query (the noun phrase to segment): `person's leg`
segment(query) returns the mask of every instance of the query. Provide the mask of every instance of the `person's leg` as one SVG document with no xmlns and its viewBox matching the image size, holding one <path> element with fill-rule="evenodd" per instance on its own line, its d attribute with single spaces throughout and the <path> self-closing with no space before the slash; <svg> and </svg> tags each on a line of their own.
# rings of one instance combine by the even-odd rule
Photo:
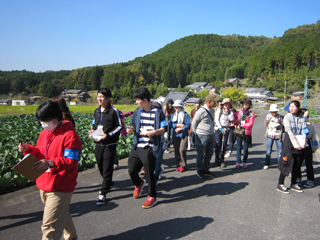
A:
<svg viewBox="0 0 320 240">
<path fill-rule="evenodd" d="M 300 155 L 302 154 L 291 154 L 293 155 L 294 163 L 293 162 L 292 177 L 291 182 L 293 185 L 297 183 L 297 178 L 300 178 L 301 176 L 301 160 L 303 160 L 302 156 Z"/>
<path fill-rule="evenodd" d="M 313 162 L 313 155 L 312 150 L 310 146 L 310 141 L 309 143 L 309 147 L 305 148 L 303 151 L 304 157 L 306 164 L 307 179 L 311 181 L 314 181 L 314 170 L 312 162 Z"/>
<path fill-rule="evenodd" d="M 226 130 L 226 134 L 224 135 L 223 136 L 223 140 L 221 154 L 221 163 L 224 162 L 224 157 L 227 147 L 229 134 L 229 130 Z"/>
<path fill-rule="evenodd" d="M 208 172 L 210 168 L 210 161 L 212 157 L 213 153 L 214 139 L 213 135 L 212 135 L 208 138 L 205 148 L 205 154 L 204 158 L 203 171 Z"/>
<path fill-rule="evenodd" d="M 156 179 L 158 179 L 161 171 L 161 165 L 162 163 L 164 150 L 163 149 L 163 143 L 161 143 L 158 151 L 156 159 L 155 174 Z"/>
<path fill-rule="evenodd" d="M 150 146 L 149 148 L 143 149 L 139 149 L 138 152 L 139 157 L 142 163 L 145 170 L 145 176 L 148 183 L 148 196 L 152 197 L 156 197 L 156 179 L 154 173 L 155 166 L 156 162 L 156 158 L 153 154 L 153 150 Z"/>
<path fill-rule="evenodd" d="M 204 166 L 204 155 L 206 148 L 202 143 L 201 139 L 201 135 L 195 134 L 195 143 L 197 154 L 196 158 L 196 162 L 197 172 L 199 172 L 203 170 Z M 213 152 L 213 147 L 212 150 Z"/>
<path fill-rule="evenodd" d="M 278 183 L 279 185 L 283 185 L 285 180 L 285 176 L 281 171 L 280 173 Z"/>
<path fill-rule="evenodd" d="M 103 170 L 102 174 L 103 180 L 101 188 L 101 195 L 105 195 L 110 189 L 110 188 L 112 185 L 113 167 L 114 157 L 116 153 L 116 145 L 109 145 L 111 146 L 106 146 L 102 149 L 104 149 L 103 154 Z"/>
<path fill-rule="evenodd" d="M 143 165 L 138 155 L 137 154 L 138 149 L 134 150 L 135 149 L 132 149 L 129 156 L 128 160 L 129 174 L 132 181 L 135 186 L 140 186 L 141 182 L 141 177 L 140 179 L 139 173 Z"/>
<path fill-rule="evenodd" d="M 186 154 L 188 146 L 188 136 L 185 136 L 181 138 L 180 143 L 179 151 L 180 157 L 181 160 L 179 164 L 185 168 L 187 164 L 187 159 Z"/>
<path fill-rule="evenodd" d="M 229 139 L 229 151 L 232 152 L 233 151 L 234 139 L 234 128 L 230 128 Z"/>
<path fill-rule="evenodd" d="M 277 158 L 279 164 L 279 162 L 281 157 L 282 149 L 282 141 L 280 140 L 274 140 L 276 141 L 277 151 Z"/>
<path fill-rule="evenodd" d="M 103 175 L 103 153 L 104 147 L 102 146 L 98 146 L 100 145 L 96 144 L 94 154 L 95 152 L 95 156 L 97 163 L 98 168 L 101 176 Z"/>
<path fill-rule="evenodd" d="M 220 156 L 219 156 L 221 151 L 222 139 L 222 132 L 218 129 L 219 130 L 215 130 L 215 163 L 218 165 L 220 165 Z"/>
<path fill-rule="evenodd" d="M 243 142 L 243 152 L 244 150 L 243 158 L 243 162 L 246 163 L 248 158 L 248 150 L 251 143 L 251 135 L 247 135 L 246 137 L 245 135 L 245 138 Z"/>
<path fill-rule="evenodd" d="M 274 140 L 274 139 L 267 137 L 267 149 L 266 154 L 265 165 L 268 166 L 270 165 L 270 161 L 271 157 L 272 148 Z"/>
<path fill-rule="evenodd" d="M 70 239 L 76 239 L 77 237 L 76 231 L 74 227 L 73 222 L 71 225 L 69 218 L 68 228 L 70 229 L 66 229 L 65 228 L 66 226 L 69 211 L 69 207 L 71 199 L 73 192 L 69 193 L 55 192 L 45 192 L 40 190 L 41 199 L 44 205 L 43 222 L 42 227 L 41 225 L 43 235 L 42 239 L 60 239 L 64 230 L 67 231 L 65 235 L 70 235 Z M 71 229 L 73 225 L 73 229 Z"/>
<path fill-rule="evenodd" d="M 237 146 L 237 153 L 236 160 L 237 164 L 240 164 L 241 162 L 241 158 L 242 142 L 243 138 L 238 136 L 236 136 Z"/>
<path fill-rule="evenodd" d="M 177 167 L 181 166 L 180 165 L 181 160 L 180 151 L 180 146 L 181 138 L 177 137 L 174 134 L 173 137 L 173 142 L 175 157 L 175 162 Z"/>
</svg>

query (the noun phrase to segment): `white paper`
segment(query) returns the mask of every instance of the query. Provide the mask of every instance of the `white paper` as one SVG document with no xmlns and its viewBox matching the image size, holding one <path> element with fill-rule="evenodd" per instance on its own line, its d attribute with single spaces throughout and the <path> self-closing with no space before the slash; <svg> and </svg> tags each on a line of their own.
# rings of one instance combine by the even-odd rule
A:
<svg viewBox="0 0 320 240">
<path fill-rule="evenodd" d="M 104 136 L 100 136 L 105 134 L 101 128 L 98 128 L 98 129 L 89 135 L 90 137 L 98 141 L 100 141 L 103 137 Z"/>
<path fill-rule="evenodd" d="M 307 142 L 306 141 L 306 138 L 304 136 L 300 135 L 295 135 L 295 137 L 297 140 L 301 148 L 302 147 L 305 141 L 306 143 L 306 148 L 307 147 L 309 146 Z"/>
</svg>

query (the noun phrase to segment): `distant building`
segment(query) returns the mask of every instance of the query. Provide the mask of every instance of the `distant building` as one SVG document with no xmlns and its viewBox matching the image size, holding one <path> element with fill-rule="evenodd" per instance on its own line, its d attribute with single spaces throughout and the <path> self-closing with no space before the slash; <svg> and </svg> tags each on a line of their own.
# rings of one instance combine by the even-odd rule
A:
<svg viewBox="0 0 320 240">
<path fill-rule="evenodd" d="M 231 79 L 226 79 L 224 83 L 225 84 L 237 82 L 238 78 L 229 78 Z"/>
<path fill-rule="evenodd" d="M 88 93 L 81 90 L 69 89 L 70 90 L 66 90 L 62 91 L 61 95 L 59 96 L 67 100 L 69 98 L 71 98 L 71 100 L 76 98 L 81 102 L 86 102 L 86 100 L 90 97 Z"/>
<path fill-rule="evenodd" d="M 186 86 L 186 87 L 190 89 L 191 92 L 199 92 L 199 91 L 207 89 L 210 90 L 212 89 L 212 87 L 209 83 L 203 82 L 195 82 L 190 85 Z"/>
<path fill-rule="evenodd" d="M 188 92 L 169 92 L 169 93 L 165 99 L 166 100 L 162 103 L 165 104 L 166 104 L 169 98 L 173 99 L 173 101 L 177 100 L 181 100 L 183 102 L 187 101 L 190 97 L 190 93 Z"/>
<path fill-rule="evenodd" d="M 12 106 L 25 106 L 26 104 L 25 100 L 12 100 Z"/>
<path fill-rule="evenodd" d="M 302 100 L 304 97 L 304 92 L 295 92 L 291 94 L 291 99 L 294 100 Z"/>
<path fill-rule="evenodd" d="M 277 101 L 278 99 L 272 96 L 274 95 L 271 92 L 264 88 L 245 88 L 244 90 L 246 93 L 247 97 L 257 100 L 266 101 Z"/>
<path fill-rule="evenodd" d="M 8 99 L 0 99 L 0 105 L 11 105 L 12 103 L 12 101 Z"/>
<path fill-rule="evenodd" d="M 189 98 L 189 99 L 185 101 L 185 104 L 189 105 L 193 105 L 201 100 L 199 99 L 201 98 Z"/>
</svg>

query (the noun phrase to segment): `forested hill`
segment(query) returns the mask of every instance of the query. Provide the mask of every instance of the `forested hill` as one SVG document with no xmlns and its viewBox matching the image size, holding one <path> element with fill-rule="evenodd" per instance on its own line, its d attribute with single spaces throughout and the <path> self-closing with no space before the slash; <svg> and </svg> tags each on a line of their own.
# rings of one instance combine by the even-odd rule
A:
<svg viewBox="0 0 320 240">
<path fill-rule="evenodd" d="M 151 54 L 137 58 L 132 61 L 104 66 L 98 66 L 66 71 L 35 73 L 24 71 L 5 72 L 0 70 L 0 93 L 19 92 L 43 94 L 49 97 L 53 95 L 62 88 L 72 89 L 93 90 L 101 86 L 110 87 L 115 95 L 115 100 L 126 97 L 131 99 L 135 90 L 141 86 L 151 85 L 163 88 L 179 86 L 183 87 L 194 82 L 207 81 L 217 88 L 223 87 L 225 78 L 237 77 L 241 79 L 246 79 L 245 84 L 251 87 L 265 87 L 271 90 L 283 91 L 284 81 L 288 81 L 289 92 L 301 90 L 305 77 L 320 77 L 320 20 L 315 24 L 305 25 L 292 29 L 287 30 L 282 37 L 269 38 L 265 37 L 233 35 L 221 36 L 214 34 L 195 35 L 182 38 L 171 43 Z"/>
</svg>

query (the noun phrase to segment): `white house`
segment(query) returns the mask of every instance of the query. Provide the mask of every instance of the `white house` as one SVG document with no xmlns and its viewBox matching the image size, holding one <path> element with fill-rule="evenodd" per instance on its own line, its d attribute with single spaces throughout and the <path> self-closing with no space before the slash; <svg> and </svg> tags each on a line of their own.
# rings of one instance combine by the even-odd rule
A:
<svg viewBox="0 0 320 240">
<path fill-rule="evenodd" d="M 270 99 L 275 100 L 272 93 L 266 89 L 264 88 L 245 88 L 244 90 L 246 93 L 247 97 L 254 99 L 265 100 L 267 100 L 266 101 Z"/>
<path fill-rule="evenodd" d="M 25 100 L 12 100 L 12 106 L 25 106 L 26 104 Z"/>
</svg>

